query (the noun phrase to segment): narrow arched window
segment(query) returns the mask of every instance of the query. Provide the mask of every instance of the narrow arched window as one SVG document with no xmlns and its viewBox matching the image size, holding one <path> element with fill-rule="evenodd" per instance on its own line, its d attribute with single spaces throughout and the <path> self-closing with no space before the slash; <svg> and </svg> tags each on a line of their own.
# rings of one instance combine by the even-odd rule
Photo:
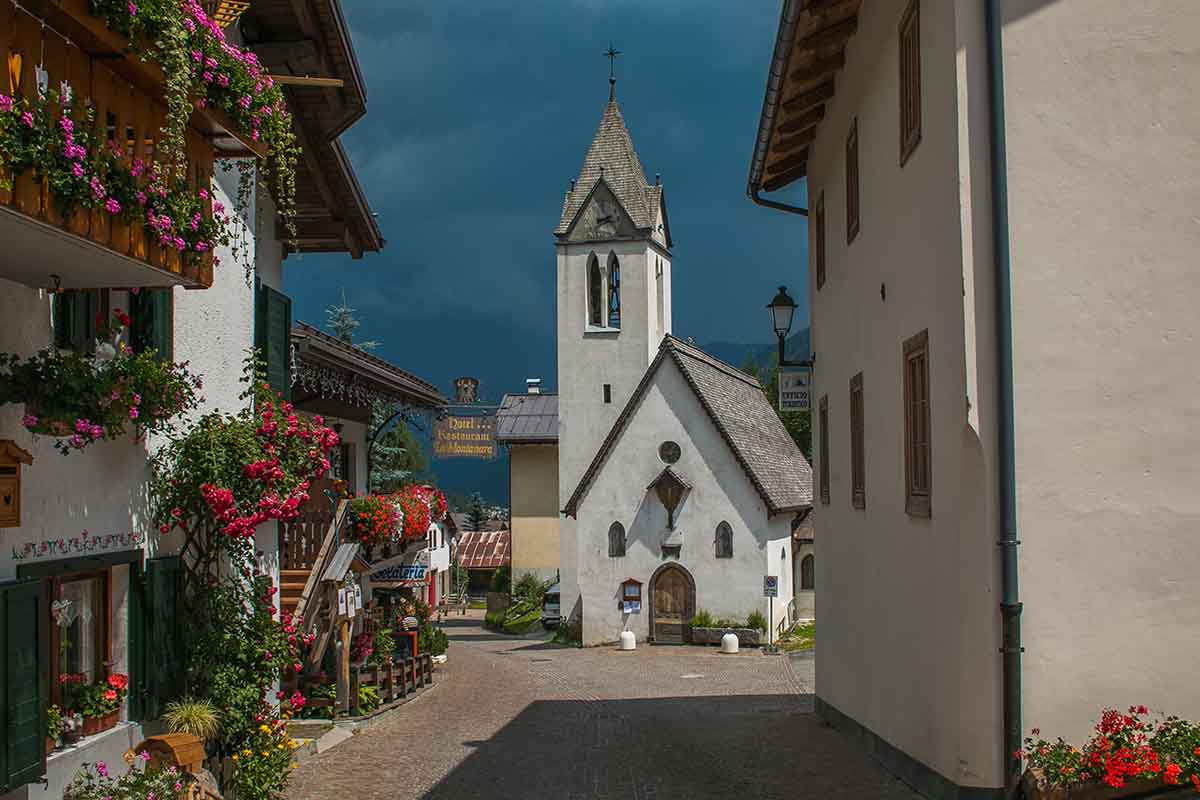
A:
<svg viewBox="0 0 1200 800">
<path fill-rule="evenodd" d="M 815 590 L 814 555 L 805 555 L 801 562 L 800 572 L 801 574 L 800 578 L 801 590 Z"/>
<path fill-rule="evenodd" d="M 599 327 L 604 325 L 604 295 L 603 278 L 596 255 L 594 253 L 589 256 L 587 272 L 588 290 L 588 325 Z"/>
<path fill-rule="evenodd" d="M 717 558 L 733 558 L 733 532 L 730 526 L 727 522 L 722 521 L 716 528 L 715 541 L 715 553 Z"/>
<path fill-rule="evenodd" d="M 608 259 L 609 293 L 608 327 L 619 328 L 621 320 L 620 293 L 620 265 L 615 253 L 610 252 Z"/>
<path fill-rule="evenodd" d="M 625 530 L 620 522 L 615 522 L 610 526 L 608 537 L 609 557 L 624 557 L 626 553 L 626 537 Z"/>
</svg>

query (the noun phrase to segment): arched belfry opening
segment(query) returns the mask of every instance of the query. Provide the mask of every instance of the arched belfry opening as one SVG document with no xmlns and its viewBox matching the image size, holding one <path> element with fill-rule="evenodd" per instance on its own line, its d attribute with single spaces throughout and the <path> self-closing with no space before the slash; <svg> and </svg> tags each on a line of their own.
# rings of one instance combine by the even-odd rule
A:
<svg viewBox="0 0 1200 800">
<path fill-rule="evenodd" d="M 588 317 L 588 325 L 599 327 L 604 326 L 604 279 L 595 253 L 591 253 L 588 258 L 587 269 Z"/>
</svg>

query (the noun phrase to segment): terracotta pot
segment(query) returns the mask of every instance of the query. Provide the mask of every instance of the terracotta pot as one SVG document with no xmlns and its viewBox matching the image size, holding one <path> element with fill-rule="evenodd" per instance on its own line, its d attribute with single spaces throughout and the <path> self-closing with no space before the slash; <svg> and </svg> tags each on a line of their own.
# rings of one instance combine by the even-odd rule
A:
<svg viewBox="0 0 1200 800">
<path fill-rule="evenodd" d="M 53 752 L 57 749 L 57 741 L 51 738 L 46 737 L 45 742 L 45 751 L 47 755 Z"/>
<path fill-rule="evenodd" d="M 119 711 L 114 711 L 101 717 L 85 717 L 82 730 L 83 736 L 91 736 L 112 728 L 116 725 L 119 719 Z"/>
</svg>

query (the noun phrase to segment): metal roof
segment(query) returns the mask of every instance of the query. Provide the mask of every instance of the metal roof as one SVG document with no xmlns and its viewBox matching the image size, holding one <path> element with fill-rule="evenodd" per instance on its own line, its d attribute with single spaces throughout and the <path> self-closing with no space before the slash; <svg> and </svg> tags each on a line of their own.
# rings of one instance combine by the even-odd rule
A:
<svg viewBox="0 0 1200 800">
<path fill-rule="evenodd" d="M 558 396 L 554 394 L 542 394 L 506 394 L 497 413 L 496 440 L 501 443 L 513 444 L 526 443 L 558 443 Z"/>
<path fill-rule="evenodd" d="M 465 569 L 493 569 L 511 564 L 511 533 L 507 530 L 498 531 L 464 532 L 459 537 L 457 561 Z"/>
</svg>

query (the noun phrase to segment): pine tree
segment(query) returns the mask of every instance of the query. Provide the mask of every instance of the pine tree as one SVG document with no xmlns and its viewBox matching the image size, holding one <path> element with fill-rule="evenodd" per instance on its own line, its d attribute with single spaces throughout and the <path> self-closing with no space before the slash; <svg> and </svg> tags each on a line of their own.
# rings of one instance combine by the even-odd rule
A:
<svg viewBox="0 0 1200 800">
<path fill-rule="evenodd" d="M 378 347 L 380 343 L 376 341 L 370 341 L 355 343 L 354 338 L 355 331 L 361 324 L 353 308 L 348 306 L 346 292 L 343 286 L 341 304 L 337 306 L 329 306 L 326 311 L 327 317 L 326 325 L 336 338 L 348 344 L 353 344 L 360 349 L 367 351 L 371 351 Z"/>
<path fill-rule="evenodd" d="M 480 494 L 477 492 L 473 494 L 470 509 L 468 513 L 468 524 L 471 531 L 479 531 L 483 529 L 486 517 L 483 505 L 483 500 Z"/>
<path fill-rule="evenodd" d="M 429 459 L 421 443 L 402 416 L 392 421 L 396 408 L 395 404 L 377 402 L 373 405 L 370 429 L 376 436 L 374 446 L 369 452 L 370 490 L 375 493 L 392 492 L 407 484 L 433 482 L 433 477 L 429 472 Z M 390 425 L 388 429 L 379 434 L 381 426 Z"/>
<path fill-rule="evenodd" d="M 812 458 L 812 442 L 811 417 L 809 412 L 788 410 L 780 411 L 779 406 L 779 372 L 778 355 L 774 355 L 771 366 L 764 377 L 762 369 L 752 356 L 748 356 L 740 370 L 758 380 L 763 384 L 768 401 L 780 418 L 789 434 L 810 462 Z"/>
</svg>

